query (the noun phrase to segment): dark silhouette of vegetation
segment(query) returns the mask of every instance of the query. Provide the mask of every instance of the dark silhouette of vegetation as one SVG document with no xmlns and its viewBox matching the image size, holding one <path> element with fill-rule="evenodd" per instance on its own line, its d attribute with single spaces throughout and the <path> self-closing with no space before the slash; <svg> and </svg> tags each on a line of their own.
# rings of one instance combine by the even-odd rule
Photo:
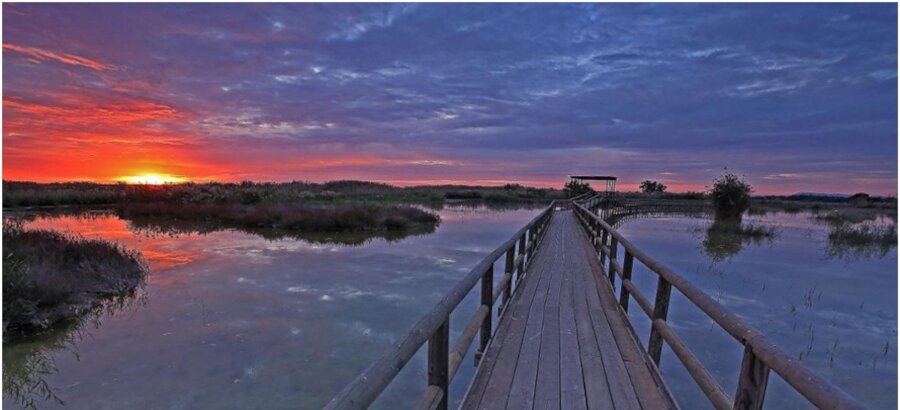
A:
<svg viewBox="0 0 900 410">
<path fill-rule="evenodd" d="M 413 229 L 432 228 L 441 221 L 438 215 L 421 209 L 409 206 L 338 205 L 328 206 L 293 205 L 285 204 L 244 206 L 240 204 L 195 203 L 183 204 L 175 204 L 159 202 L 131 203 L 123 205 L 119 208 L 120 216 L 127 220 L 142 217 L 164 217 L 182 221 L 204 221 L 217 223 L 224 227 L 247 229 L 268 229 L 301 232 L 369 232 L 402 231 Z"/>
<path fill-rule="evenodd" d="M 191 219 L 179 219 L 167 214 L 161 215 L 143 214 L 141 215 L 119 215 L 129 221 L 129 228 L 136 233 L 151 237 L 166 236 L 176 236 L 186 234 L 206 234 L 226 229 L 235 229 L 260 236 L 266 239 L 275 240 L 289 238 L 297 239 L 316 244 L 333 244 L 353 246 L 362 245 L 375 238 L 382 238 L 389 242 L 400 240 L 412 236 L 433 233 L 438 225 L 430 223 L 406 227 L 402 230 L 356 231 L 332 231 L 328 232 L 316 231 L 309 232 L 273 227 L 255 227 L 224 223 L 220 220 L 199 218 Z"/>
<path fill-rule="evenodd" d="M 563 191 L 567 197 L 573 197 L 577 196 L 582 195 L 589 192 L 595 192 L 588 183 L 577 180 L 572 180 L 565 183 L 564 186 Z"/>
<path fill-rule="evenodd" d="M 40 184 L 31 182 L 3 181 L 3 207 L 8 208 L 33 206 L 88 205 L 158 202 L 173 203 L 234 203 L 246 205 L 260 204 L 358 202 L 381 203 L 439 203 L 447 199 L 464 199 L 503 202 L 549 202 L 563 197 L 563 191 L 552 189 L 527 187 L 513 183 L 497 187 L 442 185 L 438 186 L 424 186 L 398 187 L 380 183 L 361 181 L 333 181 L 320 184 L 296 181 L 284 183 L 258 183 L 247 181 L 239 183 L 187 183 L 156 185 L 77 183 L 60 183 Z"/>
<path fill-rule="evenodd" d="M 647 194 L 664 193 L 668 187 L 660 182 L 648 180 L 645 180 L 640 183 L 639 187 L 642 192 Z"/>
<path fill-rule="evenodd" d="M 109 242 L 95 239 L 86 239 L 52 231 L 38 230 L 26 230 L 13 220 L 4 221 L 3 232 L 3 336 L 5 341 L 15 333 L 25 333 L 47 328 L 57 322 L 74 318 L 102 305 L 107 300 L 131 295 L 144 282 L 149 270 L 140 254 Z"/>
<path fill-rule="evenodd" d="M 750 195 L 753 191 L 751 186 L 739 177 L 731 173 L 726 173 L 715 180 L 713 186 L 710 190 L 710 194 L 715 209 L 716 219 L 733 220 L 740 220 L 742 214 L 750 207 Z"/>
</svg>

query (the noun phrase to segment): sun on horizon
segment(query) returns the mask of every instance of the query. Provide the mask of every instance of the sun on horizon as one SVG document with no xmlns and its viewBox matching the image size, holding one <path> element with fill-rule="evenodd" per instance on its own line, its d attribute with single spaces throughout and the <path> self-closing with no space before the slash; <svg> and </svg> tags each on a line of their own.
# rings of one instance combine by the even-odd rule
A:
<svg viewBox="0 0 900 410">
<path fill-rule="evenodd" d="M 188 182 L 188 178 L 169 174 L 153 173 L 140 173 L 142 174 L 125 176 L 118 179 L 118 181 L 124 182 L 129 184 L 144 185 L 161 185 Z"/>
</svg>

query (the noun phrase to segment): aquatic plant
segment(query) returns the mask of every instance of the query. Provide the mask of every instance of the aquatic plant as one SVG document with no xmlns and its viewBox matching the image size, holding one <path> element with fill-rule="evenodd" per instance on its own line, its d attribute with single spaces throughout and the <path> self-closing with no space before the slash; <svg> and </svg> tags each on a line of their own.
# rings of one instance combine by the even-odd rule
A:
<svg viewBox="0 0 900 410">
<path fill-rule="evenodd" d="M 884 225 L 878 225 L 870 222 L 856 223 L 843 222 L 834 224 L 829 232 L 826 253 L 829 257 L 845 258 L 884 257 L 892 248 L 897 246 L 897 233 L 896 224 Z"/>
</svg>

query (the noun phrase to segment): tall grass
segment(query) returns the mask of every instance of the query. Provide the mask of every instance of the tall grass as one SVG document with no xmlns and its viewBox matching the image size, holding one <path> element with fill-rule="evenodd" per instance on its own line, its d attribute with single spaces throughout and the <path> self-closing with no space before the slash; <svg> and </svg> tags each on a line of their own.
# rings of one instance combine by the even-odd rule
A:
<svg viewBox="0 0 900 410">
<path fill-rule="evenodd" d="M 878 225 L 868 222 L 853 224 L 844 222 L 833 225 L 828 236 L 829 243 L 827 251 L 828 256 L 843 258 L 883 256 L 892 248 L 897 246 L 897 231 L 896 224 L 884 225 Z"/>
<path fill-rule="evenodd" d="M 5 341 L 10 332 L 25 332 L 48 327 L 59 321 L 75 318 L 102 305 L 105 300 L 126 295 L 143 283 L 149 269 L 140 254 L 113 243 L 96 239 L 87 239 L 53 231 L 24 229 L 14 221 L 5 221 L 3 227 L 3 333 Z"/>
</svg>

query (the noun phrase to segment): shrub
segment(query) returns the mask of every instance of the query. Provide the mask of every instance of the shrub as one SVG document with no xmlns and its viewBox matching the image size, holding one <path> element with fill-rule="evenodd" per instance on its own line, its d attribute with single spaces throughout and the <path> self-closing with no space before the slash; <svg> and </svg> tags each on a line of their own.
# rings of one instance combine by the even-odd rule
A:
<svg viewBox="0 0 900 410">
<path fill-rule="evenodd" d="M 640 190 L 644 193 L 661 193 L 666 192 L 667 186 L 662 183 L 655 181 L 645 180 L 640 183 Z"/>
<path fill-rule="evenodd" d="M 714 181 L 710 194 L 714 205 L 717 219 L 740 219 L 743 212 L 749 208 L 750 202 L 750 195 L 753 191 L 752 187 L 742 179 L 731 173 L 727 173 Z"/>
</svg>

